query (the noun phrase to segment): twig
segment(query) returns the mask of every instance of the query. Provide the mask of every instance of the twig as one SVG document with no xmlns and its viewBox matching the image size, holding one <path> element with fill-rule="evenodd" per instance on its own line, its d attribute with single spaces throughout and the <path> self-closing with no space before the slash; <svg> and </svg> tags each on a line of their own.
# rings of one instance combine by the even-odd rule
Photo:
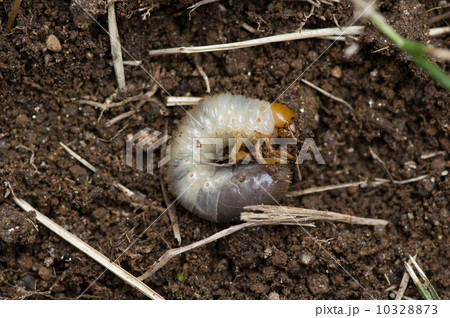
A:
<svg viewBox="0 0 450 318">
<path fill-rule="evenodd" d="M 161 175 L 160 179 L 160 183 L 163 196 L 164 200 L 166 204 L 169 217 L 170 221 L 172 225 L 174 237 L 178 241 L 178 245 L 181 245 L 182 240 L 181 237 L 178 221 L 177 215 L 173 204 L 169 200 L 166 192 L 164 183 L 162 175 Z"/>
<path fill-rule="evenodd" d="M 202 67 L 200 65 L 196 59 L 195 64 L 197 69 L 200 74 L 203 78 L 205 82 L 206 86 L 206 92 L 209 93 L 211 92 L 209 80 L 207 75 L 204 71 Z"/>
<path fill-rule="evenodd" d="M 97 172 L 97 168 L 96 168 L 86 160 L 79 155 L 70 148 L 64 144 L 65 143 L 60 142 L 60 145 L 73 157 L 93 172 Z M 134 192 L 123 185 L 115 181 L 113 181 L 113 186 L 115 187 L 126 194 L 127 196 L 131 197 L 136 196 L 134 197 L 138 197 Z"/>
<path fill-rule="evenodd" d="M 302 32 L 304 26 L 307 22 L 310 17 L 314 15 L 314 11 L 316 7 L 314 4 L 315 3 L 309 2 L 312 4 L 311 7 L 309 14 L 307 14 L 303 13 L 303 17 L 304 16 L 299 26 L 296 31 L 298 32 Z M 320 8 L 320 5 L 319 6 Z"/>
<path fill-rule="evenodd" d="M 114 1 L 110 0 L 108 2 L 108 25 L 110 38 L 111 52 L 115 73 L 119 88 L 121 90 L 125 89 L 126 86 L 123 62 L 121 48 L 119 34 L 117 26 L 115 11 L 115 6 Z"/>
<path fill-rule="evenodd" d="M 256 29 L 244 22 L 241 22 L 241 24 L 242 28 L 243 28 L 249 32 L 251 33 L 255 33 L 256 31 Z"/>
<path fill-rule="evenodd" d="M 352 111 L 354 111 L 353 107 L 346 101 L 326 91 L 312 83 L 304 79 L 301 79 L 302 82 L 315 89 L 326 96 L 334 100 L 344 104 L 346 106 Z"/>
<path fill-rule="evenodd" d="M 34 162 L 35 154 L 33 150 L 21 144 L 15 147 L 18 148 L 22 148 L 26 149 L 26 150 L 31 152 L 31 155 L 29 160 L 29 164 L 32 165 L 36 173 L 41 174 L 41 173 L 36 166 Z"/>
<path fill-rule="evenodd" d="M 429 31 L 429 36 L 432 37 L 437 37 L 445 34 L 450 33 L 450 26 L 445 26 L 447 27 L 443 27 L 431 28 Z"/>
<path fill-rule="evenodd" d="M 436 48 L 430 48 L 427 53 L 430 55 L 431 55 L 442 61 L 450 61 L 450 50 L 446 49 Z"/>
<path fill-rule="evenodd" d="M 135 60 L 137 61 L 130 60 L 132 61 L 123 61 L 124 66 L 125 65 L 134 66 L 141 66 L 142 62 L 141 60 Z"/>
<path fill-rule="evenodd" d="M 368 185 L 370 181 L 366 180 L 364 181 L 356 182 L 339 184 L 337 185 L 330 185 L 326 186 L 309 188 L 304 190 L 292 191 L 287 193 L 286 197 L 292 197 L 301 196 L 313 193 L 317 193 L 322 192 L 351 187 L 354 187 L 362 185 Z"/>
<path fill-rule="evenodd" d="M 378 53 L 383 51 L 389 49 L 389 46 L 385 46 L 385 47 L 372 51 L 371 50 L 371 54 Z"/>
<path fill-rule="evenodd" d="M 177 96 L 179 97 L 172 96 L 168 96 L 166 100 L 166 106 L 170 107 L 171 106 L 188 106 L 197 105 L 198 103 L 202 98 L 203 97 L 191 97 Z"/>
<path fill-rule="evenodd" d="M 346 42 L 346 38 L 341 37 L 337 36 L 328 36 L 324 37 L 321 37 L 321 39 L 324 39 L 334 41 L 341 41 Z"/>
<path fill-rule="evenodd" d="M 417 300 L 417 299 L 403 295 L 402 298 L 402 300 Z M 395 295 L 397 295 L 398 292 L 395 290 L 391 290 L 391 292 Z M 394 284 L 393 286 L 395 286 Z"/>
<path fill-rule="evenodd" d="M 405 269 L 398 291 L 396 294 L 395 300 L 401 300 L 407 288 L 409 282 L 410 276 L 408 273 L 409 272 Z M 411 260 L 408 260 L 408 263 L 411 264 Z M 414 258 L 416 257 L 415 255 Z"/>
<path fill-rule="evenodd" d="M 143 94 L 140 94 L 126 98 L 123 100 L 119 102 L 107 103 L 101 103 L 89 100 L 79 100 L 78 103 L 82 104 L 86 104 L 95 107 L 99 108 L 105 111 L 111 108 L 123 106 L 124 105 L 131 102 L 144 100 L 146 101 L 155 100 L 157 100 L 152 97 L 150 95 L 150 97 L 146 95 L 147 93 Z"/>
<path fill-rule="evenodd" d="M 149 277 L 168 263 L 173 258 L 176 256 L 224 237 L 247 227 L 266 225 L 287 224 L 298 225 L 299 221 L 303 223 L 306 221 L 315 220 L 329 220 L 349 223 L 354 224 L 379 225 L 385 225 L 389 223 L 383 220 L 369 219 L 354 217 L 333 212 L 312 210 L 287 207 L 281 207 L 285 216 L 287 215 L 285 208 L 291 209 L 290 214 L 298 214 L 298 210 L 302 210 L 303 216 L 302 218 L 298 218 L 293 222 L 292 218 L 288 215 L 290 219 L 290 223 L 281 221 L 280 223 L 275 222 L 269 218 L 265 220 L 260 220 L 234 225 L 226 229 L 216 233 L 206 238 L 186 246 L 172 249 L 165 252 L 145 273 L 138 277 L 139 280 L 143 280 Z M 280 206 L 252 206 L 245 208 L 252 209 L 280 209 Z M 241 218 L 244 219 L 243 215 L 245 214 L 249 215 L 253 213 L 243 213 Z M 301 224 L 304 226 L 313 226 L 312 224 Z M 258 215 L 262 215 L 260 212 Z"/>
<path fill-rule="evenodd" d="M 437 22 L 447 18 L 450 17 L 450 11 L 449 11 L 445 13 L 440 15 L 435 16 L 431 18 L 427 21 L 427 25 L 431 25 Z"/>
<path fill-rule="evenodd" d="M 138 277 L 139 280 L 144 280 L 152 275 L 170 261 L 174 257 L 178 255 L 207 244 L 229 235 L 247 227 L 256 226 L 256 224 L 252 223 L 241 223 L 243 224 L 234 225 L 226 229 L 216 233 L 206 238 L 186 246 L 177 248 L 171 249 L 165 252 L 145 273 Z"/>
<path fill-rule="evenodd" d="M 337 20 L 335 14 L 332 14 L 333 20 L 337 27 L 342 30 L 342 29 Z"/>
<path fill-rule="evenodd" d="M 148 53 L 153 56 L 169 54 L 186 53 L 186 54 L 195 53 L 230 50 L 256 46 L 272 43 L 320 37 L 329 36 L 359 35 L 363 33 L 364 27 L 362 26 L 352 26 L 347 28 L 344 32 L 337 28 L 327 28 L 315 30 L 304 30 L 300 33 L 296 32 L 266 37 L 244 41 L 222 44 L 204 46 L 190 47 L 183 47 L 163 49 L 153 50 Z"/>
<path fill-rule="evenodd" d="M 288 192 L 286 196 L 288 197 L 292 197 L 305 195 L 313 193 L 323 192 L 338 189 L 359 186 L 363 185 L 370 186 L 376 186 L 384 184 L 394 182 L 392 183 L 401 185 L 416 182 L 425 179 L 429 175 L 420 175 L 420 176 L 408 179 L 402 180 L 394 180 L 392 181 L 387 179 L 377 178 L 373 181 L 366 180 L 357 182 L 346 183 L 335 185 L 330 185 L 326 186 L 309 188 L 304 190 L 300 190 Z"/>
<path fill-rule="evenodd" d="M 237 49 L 262 45 L 273 43 L 311 38 L 319 38 L 331 40 L 336 40 L 342 38 L 342 36 L 361 35 L 364 30 L 364 26 L 351 26 L 343 32 L 338 28 L 329 28 L 314 30 L 304 30 L 300 33 L 296 32 L 254 39 L 245 41 L 203 46 L 182 47 L 162 49 L 148 51 L 150 56 L 156 56 L 160 55 L 184 53 L 186 54 L 197 53 L 232 50 Z M 429 30 L 429 36 L 434 37 L 439 36 L 450 32 L 450 27 L 441 27 L 437 28 L 433 28 Z"/>
<path fill-rule="evenodd" d="M 96 172 L 98 170 L 86 160 L 79 155 L 67 146 L 64 143 L 60 142 L 60 145 L 72 156 L 86 167 L 92 171 L 92 172 Z"/>
<path fill-rule="evenodd" d="M 140 291 L 145 295 L 152 299 L 163 300 L 164 298 L 150 288 L 128 272 L 115 263 L 111 263 L 109 259 L 86 243 L 80 239 L 64 229 L 56 223 L 35 209 L 24 200 L 15 197 L 13 192 L 13 199 L 15 203 L 25 211 L 30 212 L 34 211 L 36 215 L 36 220 L 49 229 L 90 257 L 130 285 Z"/>
<path fill-rule="evenodd" d="M 320 8 L 318 7 L 322 6 L 320 4 L 320 2 L 317 2 L 312 0 L 302 0 L 309 3 L 314 7 Z"/>
<path fill-rule="evenodd" d="M 125 112 L 109 120 L 105 123 L 105 127 L 110 127 L 120 121 L 131 116 L 136 113 L 136 109 L 132 109 L 132 110 Z"/>
<path fill-rule="evenodd" d="M 367 225 L 374 225 L 372 226 L 381 225 L 386 226 L 389 222 L 385 220 L 365 218 L 342 214 L 334 212 L 285 206 L 271 205 L 255 205 L 243 208 L 248 211 L 260 211 L 265 213 L 245 212 L 241 214 L 241 220 L 243 221 L 256 223 L 258 222 L 262 222 L 266 224 L 277 224 L 296 225 L 300 222 L 320 220 L 327 220 L 336 222 L 340 222 L 352 224 Z"/>
<path fill-rule="evenodd" d="M 122 120 L 131 116 L 137 112 L 138 112 L 141 107 L 146 103 L 144 102 L 151 100 L 151 98 L 156 92 L 159 86 L 158 85 L 154 85 L 151 90 L 145 93 L 143 97 L 136 106 L 135 108 L 127 112 L 121 114 L 106 122 L 105 127 L 109 127 Z M 142 95 L 137 95 L 140 96 Z"/>
<path fill-rule="evenodd" d="M 17 15 L 20 8 L 21 2 L 23 0 L 14 0 L 14 2 L 10 12 L 5 30 L 5 33 L 9 33 L 15 20 Z"/>
<path fill-rule="evenodd" d="M 115 181 L 113 181 L 113 186 L 124 193 L 125 194 L 130 197 L 140 197 L 137 194 L 123 185 Z"/>
<path fill-rule="evenodd" d="M 163 178 L 163 174 L 161 174 L 160 177 L 160 181 L 163 197 L 166 204 L 168 213 L 172 226 L 175 239 L 178 241 L 178 245 L 181 245 L 182 240 L 179 227 L 178 220 L 174 204 L 172 204 L 169 200 L 166 192 L 164 183 Z M 166 154 L 167 142 L 165 142 L 161 145 L 160 152 L 160 158 L 164 158 Z M 167 135 L 168 133 L 168 121 L 166 121 L 165 124 L 165 130 L 164 134 Z"/>
<path fill-rule="evenodd" d="M 437 152 L 425 153 L 420 156 L 421 159 L 427 159 L 435 157 L 435 156 L 444 155 L 446 154 L 446 151 L 435 151 Z"/>
<path fill-rule="evenodd" d="M 388 292 L 393 290 L 398 287 L 396 286 L 398 285 L 391 285 L 391 283 L 385 272 L 384 275 L 390 286 L 384 290 L 386 291 L 384 292 Z"/>
<path fill-rule="evenodd" d="M 391 180 L 379 178 L 375 178 L 375 182 L 380 184 L 390 182 L 394 182 L 392 183 L 401 185 L 416 182 L 424 179 L 429 176 L 427 175 L 423 175 L 412 178 L 403 180 Z"/>
<path fill-rule="evenodd" d="M 392 176 L 387 168 L 387 167 L 384 161 L 374 152 L 370 146 L 369 145 L 369 150 L 373 158 L 374 159 L 380 163 L 381 163 L 388 176 L 392 183 L 394 180 Z"/>
<path fill-rule="evenodd" d="M 194 11 L 199 7 L 205 4 L 213 3 L 218 1 L 220 0 L 202 0 L 186 8 L 189 10 L 190 8 L 189 15 L 189 19 L 192 12 Z"/>
</svg>

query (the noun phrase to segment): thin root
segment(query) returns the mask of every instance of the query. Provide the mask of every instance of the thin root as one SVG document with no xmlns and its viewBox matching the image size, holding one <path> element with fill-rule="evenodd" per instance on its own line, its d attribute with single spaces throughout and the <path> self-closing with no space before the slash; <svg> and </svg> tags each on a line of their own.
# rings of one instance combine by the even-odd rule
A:
<svg viewBox="0 0 450 318">
<path fill-rule="evenodd" d="M 109 0 L 108 5 L 108 25 L 110 38 L 111 52 L 114 68 L 119 89 L 122 90 L 126 88 L 124 69 L 120 41 L 115 12 L 115 8 L 114 1 Z"/>
</svg>

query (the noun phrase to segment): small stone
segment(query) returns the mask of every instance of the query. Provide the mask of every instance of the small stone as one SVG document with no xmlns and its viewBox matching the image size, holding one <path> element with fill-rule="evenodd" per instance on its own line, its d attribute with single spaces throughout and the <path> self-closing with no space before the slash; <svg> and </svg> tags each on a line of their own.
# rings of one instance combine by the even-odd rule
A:
<svg viewBox="0 0 450 318">
<path fill-rule="evenodd" d="M 340 79 L 342 75 L 342 71 L 340 67 L 339 66 L 335 66 L 331 71 L 331 75 L 336 78 Z"/>
<path fill-rule="evenodd" d="M 280 300 L 280 298 L 279 294 L 275 292 L 271 292 L 268 296 L 268 300 Z"/>
<path fill-rule="evenodd" d="M 266 259 L 271 256 L 272 256 L 273 252 L 272 249 L 268 248 L 267 248 L 264 250 L 263 257 Z"/>
<path fill-rule="evenodd" d="M 417 168 L 417 164 L 414 161 L 410 160 L 406 162 L 405 161 L 404 165 L 407 169 L 411 169 L 415 170 Z"/>
<path fill-rule="evenodd" d="M 48 49 L 54 52 L 60 52 L 62 49 L 61 43 L 55 35 L 49 35 L 46 41 L 46 45 Z"/>
<path fill-rule="evenodd" d="M 314 256 L 310 253 L 308 252 L 303 253 L 300 257 L 300 261 L 305 265 L 307 265 L 309 264 L 314 260 Z"/>
<path fill-rule="evenodd" d="M 42 279 L 46 281 L 50 279 L 52 277 L 52 273 L 50 269 L 47 267 L 41 267 L 38 272 L 38 274 Z"/>
</svg>

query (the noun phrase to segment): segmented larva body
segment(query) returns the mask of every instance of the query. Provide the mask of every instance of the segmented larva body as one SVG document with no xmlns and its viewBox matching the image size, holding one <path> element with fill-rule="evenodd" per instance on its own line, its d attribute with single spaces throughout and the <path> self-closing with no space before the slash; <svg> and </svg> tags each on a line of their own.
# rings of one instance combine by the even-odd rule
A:
<svg viewBox="0 0 450 318">
<path fill-rule="evenodd" d="M 221 166 L 193 162 L 194 142 L 195 138 L 221 138 L 223 142 L 223 147 L 232 146 L 228 144 L 231 138 L 269 138 L 277 136 L 276 123 L 270 103 L 240 95 L 223 94 L 205 98 L 184 116 L 170 143 L 171 151 L 171 158 L 166 167 L 165 178 L 171 192 L 186 209 L 205 219 L 216 222 L 227 222 L 238 221 L 244 206 L 258 204 L 273 204 L 286 193 L 290 180 L 291 174 L 290 169 L 285 165 L 263 165 L 257 164 Z M 201 143 L 200 157 L 201 163 L 210 162 L 205 154 L 216 153 L 216 144 Z"/>
</svg>

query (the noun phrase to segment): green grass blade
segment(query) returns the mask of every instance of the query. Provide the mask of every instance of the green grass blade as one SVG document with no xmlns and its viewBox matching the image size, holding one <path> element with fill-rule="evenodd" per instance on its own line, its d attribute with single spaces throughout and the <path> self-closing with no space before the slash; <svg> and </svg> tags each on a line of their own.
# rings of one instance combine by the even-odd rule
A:
<svg viewBox="0 0 450 318">
<path fill-rule="evenodd" d="M 425 58 L 425 55 L 430 51 L 430 47 L 416 41 L 408 40 L 399 35 L 390 25 L 388 25 L 382 16 L 377 14 L 375 14 L 369 17 L 370 21 L 389 39 L 401 49 L 409 53 L 417 65 L 421 67 L 430 74 L 431 77 L 442 85 L 445 89 L 450 91 L 450 76 L 449 76 L 437 66 Z"/>
<path fill-rule="evenodd" d="M 432 285 L 433 284 L 429 283 L 429 288 L 432 295 L 435 301 L 436 300 L 441 300 L 441 299 L 437 293 L 435 289 Z"/>
<path fill-rule="evenodd" d="M 416 63 L 429 73 L 431 77 L 441 84 L 444 88 L 450 91 L 450 77 L 440 69 L 440 68 L 433 64 L 428 61 L 427 59 L 420 55 L 412 55 L 412 57 Z"/>
</svg>

